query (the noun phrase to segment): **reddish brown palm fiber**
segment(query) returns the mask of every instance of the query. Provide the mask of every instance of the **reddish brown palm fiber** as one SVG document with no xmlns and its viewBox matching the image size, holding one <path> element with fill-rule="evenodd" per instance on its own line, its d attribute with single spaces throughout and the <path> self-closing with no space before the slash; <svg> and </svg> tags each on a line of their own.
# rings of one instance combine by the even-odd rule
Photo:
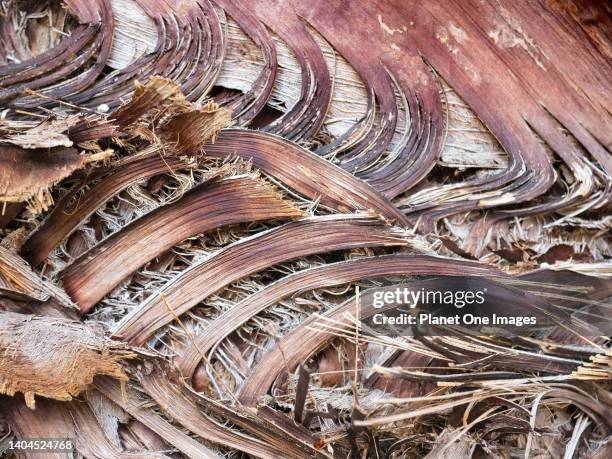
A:
<svg viewBox="0 0 612 459">
<path fill-rule="evenodd" d="M 195 341 L 189 344 L 177 360 L 178 366 L 184 376 L 192 377 L 200 360 L 217 344 L 241 325 L 245 323 L 257 314 L 299 291 L 303 291 L 340 285 L 368 278 L 372 279 L 388 276 L 431 272 L 431 268 L 422 268 L 419 272 L 417 267 L 430 260 L 431 266 L 437 267 L 441 260 L 431 257 L 408 255 L 392 255 L 377 257 L 365 258 L 330 264 L 301 271 L 286 277 L 248 297 L 215 319 L 197 336 Z M 479 273 L 496 272 L 476 263 L 465 264 L 465 269 Z M 445 264 L 456 272 L 457 261 L 448 260 Z"/>
<path fill-rule="evenodd" d="M 21 254 L 32 266 L 36 266 L 46 258 L 52 250 L 80 224 L 84 221 L 109 199 L 114 195 L 135 182 L 163 173 L 186 167 L 186 163 L 176 158 L 171 157 L 165 158 L 159 156 L 146 158 L 138 157 L 131 158 L 123 164 L 119 165 L 111 170 L 109 175 L 89 190 L 84 196 L 77 198 L 78 193 L 92 181 L 98 178 L 97 174 L 84 181 L 59 201 L 40 229 L 29 238 L 22 248 Z"/>
<path fill-rule="evenodd" d="M 407 226 L 409 225 L 407 218 L 381 194 L 364 182 L 306 149 L 277 136 L 260 132 L 234 129 L 221 130 L 215 142 L 205 146 L 205 152 L 212 156 L 227 157 L 235 154 L 246 160 L 251 160 L 254 165 L 299 193 L 311 199 L 319 198 L 322 204 L 341 211 L 354 210 L 371 211 L 386 218 Z"/>
<path fill-rule="evenodd" d="M 301 212 L 280 197 L 274 190 L 259 179 L 248 177 L 240 177 L 204 183 L 189 192 L 176 203 L 158 209 L 135 221 L 85 254 L 63 272 L 61 276 L 66 290 L 79 306 L 82 313 L 86 312 L 124 279 L 147 262 L 186 238 L 226 225 L 238 223 L 278 218 L 294 218 L 300 216 Z"/>
<path fill-rule="evenodd" d="M 310 254 L 361 247 L 406 245 L 408 241 L 402 237 L 403 231 L 387 226 L 376 220 L 352 216 L 334 216 L 336 217 L 315 218 L 288 224 L 240 241 L 192 266 L 161 289 L 153 294 L 136 309 L 119 323 L 114 334 L 133 344 L 143 344 L 158 328 L 171 321 L 173 318 L 164 301 L 169 302 L 177 314 L 182 314 L 210 295 L 235 281 L 272 265 Z"/>
<path fill-rule="evenodd" d="M 318 276 L 308 276 L 316 289 L 318 283 L 324 285 L 333 285 L 332 278 L 339 277 L 340 282 L 347 280 L 371 278 L 400 275 L 492 276 L 500 274 L 497 270 L 478 263 L 473 263 L 435 257 L 404 255 L 371 258 L 358 263 L 339 263 L 330 268 L 319 268 L 319 273 L 328 280 L 323 284 Z M 295 366 L 331 340 L 334 336 L 313 326 L 316 321 L 314 316 L 303 322 L 286 336 L 272 349 L 267 352 L 261 361 L 256 364 L 240 390 L 240 400 L 246 404 L 254 404 L 258 398 L 266 393 L 278 375 L 285 369 L 293 370 Z M 337 321 L 336 325 L 348 328 L 351 324 L 343 314 L 354 310 L 354 301 L 350 301 L 327 312 L 324 316 Z M 292 293 L 275 287 L 276 283 L 266 289 L 274 289 L 275 299 L 280 300 Z M 362 318 L 375 310 L 368 311 L 363 309 Z M 299 290 L 305 290 L 303 281 Z"/>
</svg>

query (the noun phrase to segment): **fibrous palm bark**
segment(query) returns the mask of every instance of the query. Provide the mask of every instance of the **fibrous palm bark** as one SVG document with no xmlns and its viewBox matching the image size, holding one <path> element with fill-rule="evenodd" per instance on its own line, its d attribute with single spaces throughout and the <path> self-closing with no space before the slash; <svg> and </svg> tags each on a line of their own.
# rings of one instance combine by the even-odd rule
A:
<svg viewBox="0 0 612 459">
<path fill-rule="evenodd" d="M 478 455 L 541 457 L 608 457 L 609 453 L 612 365 L 607 335 L 611 303 L 612 86 L 612 12 L 605 2 L 332 0 L 71 0 L 38 2 L 10 0 L 0 4 L 0 414 L 0 452 L 15 438 L 74 437 L 77 455 L 87 457 L 241 457 L 470 457 Z M 559 326 L 546 333 L 511 335 L 380 336 L 361 322 L 376 313 L 370 303 L 375 292 L 444 284 L 445 278 L 485 278 L 490 289 L 503 292 L 510 306 L 548 310 Z"/>
</svg>

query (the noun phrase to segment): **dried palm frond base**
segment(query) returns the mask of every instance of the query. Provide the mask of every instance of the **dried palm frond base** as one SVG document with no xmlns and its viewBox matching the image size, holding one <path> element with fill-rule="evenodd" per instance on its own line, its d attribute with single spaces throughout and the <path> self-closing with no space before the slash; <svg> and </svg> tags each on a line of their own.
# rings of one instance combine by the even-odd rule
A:
<svg viewBox="0 0 612 459">
<path fill-rule="evenodd" d="M 351 2 L 340 0 L 82 0 L 44 1 L 8 0 L 0 3 L 0 456 L 38 457 L 36 452 L 11 449 L 16 440 L 71 439 L 75 458 L 171 457 L 354 458 L 612 458 L 612 351 L 609 334 L 612 303 L 612 129 L 611 10 L 605 2 L 378 0 Z M 369 326 L 375 292 L 452 284 L 466 278 L 499 294 L 504 312 L 536 311 L 556 325 L 528 333 L 381 334 Z"/>
</svg>

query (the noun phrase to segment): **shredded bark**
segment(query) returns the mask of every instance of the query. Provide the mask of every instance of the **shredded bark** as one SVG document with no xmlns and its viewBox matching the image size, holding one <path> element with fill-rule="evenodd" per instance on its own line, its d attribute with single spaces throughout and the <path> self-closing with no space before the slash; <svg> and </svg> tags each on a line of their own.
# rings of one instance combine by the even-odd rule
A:
<svg viewBox="0 0 612 459">
<path fill-rule="evenodd" d="M 5 297 L 25 301 L 33 301 L 37 303 L 42 303 L 47 301 L 51 301 L 69 310 L 77 308 L 76 306 L 65 293 L 62 289 L 51 283 L 46 282 L 39 277 L 23 259 L 9 249 L 4 247 L 0 246 L 0 298 Z"/>
<path fill-rule="evenodd" d="M 0 145 L 0 202 L 17 202 L 30 201 L 39 212 L 47 209 L 53 202 L 49 191 L 50 187 L 93 161 L 98 161 L 109 157 L 111 152 L 102 152 L 89 155 L 79 153 L 75 148 L 29 149 L 24 149 L 14 146 Z"/>
<path fill-rule="evenodd" d="M 0 393 L 12 396 L 19 392 L 23 394 L 27 407 L 34 408 L 36 395 L 59 400 L 70 400 L 80 394 L 93 380 L 96 375 L 108 375 L 123 381 L 128 379 L 121 366 L 121 361 L 136 356 L 125 345 L 111 341 L 98 331 L 82 323 L 61 319 L 2 312 L 0 323 Z"/>
<path fill-rule="evenodd" d="M 370 0 L 362 3 L 339 0 L 78 0 L 8 1 L 0 4 L 0 452 L 14 439 L 71 438 L 78 457 L 247 457 L 607 458 L 611 455 L 612 363 L 609 334 L 612 291 L 612 156 L 610 7 L 597 1 L 534 2 L 459 0 Z M 445 290 L 464 280 L 473 288 L 487 288 L 496 313 L 534 315 L 555 325 L 506 334 L 493 327 L 474 332 L 379 333 L 369 320 L 392 306 L 373 307 L 373 295 L 404 288 Z"/>
</svg>

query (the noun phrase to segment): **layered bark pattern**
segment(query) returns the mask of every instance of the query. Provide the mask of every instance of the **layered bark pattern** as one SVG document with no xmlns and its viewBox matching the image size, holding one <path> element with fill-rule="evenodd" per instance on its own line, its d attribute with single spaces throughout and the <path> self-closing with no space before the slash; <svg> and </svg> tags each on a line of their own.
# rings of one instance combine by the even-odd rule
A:
<svg viewBox="0 0 612 459">
<path fill-rule="evenodd" d="M 609 337 L 586 332 L 577 319 L 608 324 L 612 282 L 612 97 L 612 11 L 604 1 L 347 0 L 71 0 L 38 2 L 9 0 L 0 4 L 0 453 L 13 438 L 74 438 L 78 457 L 496 457 L 610 457 L 612 365 Z M 440 336 L 381 336 L 359 321 L 374 315 L 373 292 L 425 288 L 446 278 L 469 277 L 507 295 L 508 307 L 545 308 L 560 325 L 551 332 L 518 336 L 452 334 Z"/>
</svg>

